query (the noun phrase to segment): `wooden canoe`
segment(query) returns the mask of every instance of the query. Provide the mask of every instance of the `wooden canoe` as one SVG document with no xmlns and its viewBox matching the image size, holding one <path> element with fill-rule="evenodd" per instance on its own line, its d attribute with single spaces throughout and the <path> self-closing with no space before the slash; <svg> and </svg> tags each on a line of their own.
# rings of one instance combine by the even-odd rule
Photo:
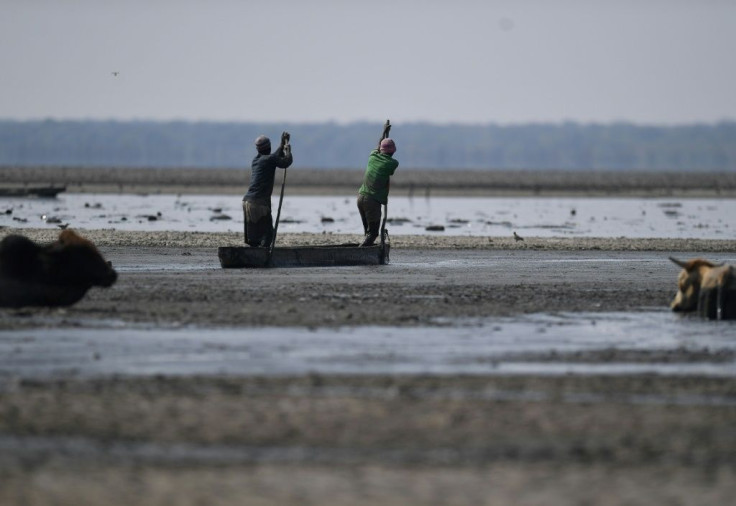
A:
<svg viewBox="0 0 736 506">
<path fill-rule="evenodd" d="M 11 186 L 9 187 L 0 187 L 0 197 L 30 197 L 55 198 L 60 193 L 66 191 L 66 186 L 48 186 L 38 187 L 40 186 L 32 187 Z"/>
<path fill-rule="evenodd" d="M 274 248 L 270 263 L 269 261 L 269 248 L 237 247 L 218 247 L 218 254 L 220 264 L 224 268 L 297 267 L 334 266 L 383 265 L 388 263 L 389 244 L 366 247 L 360 247 L 356 244 L 346 244 L 344 245 L 290 247 Z"/>
</svg>

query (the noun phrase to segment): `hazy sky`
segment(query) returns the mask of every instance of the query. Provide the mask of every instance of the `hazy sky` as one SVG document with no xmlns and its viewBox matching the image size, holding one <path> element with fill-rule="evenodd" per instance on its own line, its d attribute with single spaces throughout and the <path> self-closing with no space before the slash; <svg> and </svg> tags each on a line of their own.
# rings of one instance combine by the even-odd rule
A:
<svg viewBox="0 0 736 506">
<path fill-rule="evenodd" d="M 273 121 L 382 121 L 389 117 L 394 124 L 412 121 L 491 123 L 572 120 L 586 122 L 630 121 L 647 125 L 736 120 L 736 0 L 453 0 L 374 0 L 368 1 L 298 0 L 0 0 L 0 119 L 119 119 Z"/>
</svg>

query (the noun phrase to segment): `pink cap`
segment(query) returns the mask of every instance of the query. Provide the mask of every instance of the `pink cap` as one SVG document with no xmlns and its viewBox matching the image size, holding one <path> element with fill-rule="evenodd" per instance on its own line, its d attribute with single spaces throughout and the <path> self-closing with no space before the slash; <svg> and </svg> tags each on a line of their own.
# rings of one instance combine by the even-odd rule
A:
<svg viewBox="0 0 736 506">
<path fill-rule="evenodd" d="M 381 141 L 380 146 L 380 152 L 386 154 L 391 154 L 395 153 L 396 149 L 395 143 L 392 139 L 386 138 Z"/>
</svg>

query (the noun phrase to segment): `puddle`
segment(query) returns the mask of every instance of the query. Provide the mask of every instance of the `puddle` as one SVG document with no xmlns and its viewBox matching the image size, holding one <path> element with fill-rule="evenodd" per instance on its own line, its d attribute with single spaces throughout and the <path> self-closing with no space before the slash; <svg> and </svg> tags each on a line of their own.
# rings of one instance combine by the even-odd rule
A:
<svg viewBox="0 0 736 506">
<path fill-rule="evenodd" d="M 437 320 L 437 326 L 414 328 L 375 327 L 345 327 L 336 329 L 278 328 L 219 328 L 131 326 L 114 322 L 75 322 L 79 327 L 0 331 L 0 377 L 44 378 L 73 376 L 84 377 L 119 375 L 254 375 L 351 374 L 544 374 L 548 375 L 654 373 L 668 375 L 703 375 L 736 376 L 736 323 L 703 321 L 679 316 L 668 311 L 649 311 L 637 313 L 578 313 L 536 314 L 510 318 L 454 320 Z"/>
</svg>

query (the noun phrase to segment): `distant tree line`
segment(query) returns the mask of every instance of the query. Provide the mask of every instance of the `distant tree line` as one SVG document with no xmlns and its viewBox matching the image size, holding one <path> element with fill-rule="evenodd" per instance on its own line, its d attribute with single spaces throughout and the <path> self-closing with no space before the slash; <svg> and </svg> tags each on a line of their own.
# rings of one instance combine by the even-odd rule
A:
<svg viewBox="0 0 736 506">
<path fill-rule="evenodd" d="M 355 168 L 364 166 L 368 154 L 375 146 L 381 131 L 381 123 L 356 122 L 351 124 L 321 123 L 251 123 L 116 121 L 46 121 L 0 121 L 0 165 L 29 166 L 195 167 L 234 168 L 249 166 L 254 153 L 253 140 L 260 134 L 267 134 L 277 143 L 281 132 L 287 129 L 291 134 L 296 167 L 321 168 Z M 724 171 L 736 169 L 736 122 L 674 126 L 642 126 L 626 123 L 604 124 L 584 124 L 569 122 L 560 124 L 484 125 L 411 123 L 395 125 L 391 133 L 398 146 L 397 157 L 403 167 L 429 169 L 548 169 L 593 170 L 702 171 Z"/>
</svg>

